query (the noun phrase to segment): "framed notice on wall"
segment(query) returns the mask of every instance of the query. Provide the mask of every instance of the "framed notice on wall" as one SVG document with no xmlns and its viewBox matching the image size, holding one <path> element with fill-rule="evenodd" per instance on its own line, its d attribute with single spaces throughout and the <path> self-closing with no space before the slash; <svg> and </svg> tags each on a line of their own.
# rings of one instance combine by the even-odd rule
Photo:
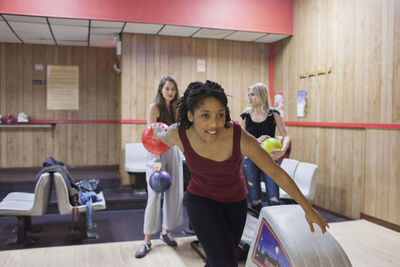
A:
<svg viewBox="0 0 400 267">
<path fill-rule="evenodd" d="M 79 66 L 63 65 L 47 65 L 47 110 L 79 110 Z"/>
<path fill-rule="evenodd" d="M 297 117 L 302 118 L 307 118 L 308 106 L 307 94 L 308 94 L 307 90 L 298 90 L 297 93 Z"/>
</svg>

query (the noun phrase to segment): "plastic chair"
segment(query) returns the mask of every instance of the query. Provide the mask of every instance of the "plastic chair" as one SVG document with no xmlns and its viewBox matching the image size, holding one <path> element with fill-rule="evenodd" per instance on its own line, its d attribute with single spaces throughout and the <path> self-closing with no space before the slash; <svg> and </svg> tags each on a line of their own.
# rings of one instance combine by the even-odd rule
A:
<svg viewBox="0 0 400 267">
<path fill-rule="evenodd" d="M 74 209 L 70 202 L 69 193 L 68 188 L 63 177 L 60 173 L 56 172 L 54 174 L 54 180 L 57 199 L 57 202 L 59 213 L 63 215 L 66 214 L 72 214 Z M 80 238 L 83 239 L 89 238 L 86 228 L 86 205 L 79 205 L 78 208 L 80 216 L 79 217 L 80 234 Z M 96 195 L 103 200 L 101 201 L 93 203 L 92 208 L 93 211 L 102 210 L 106 209 L 106 202 L 102 191 Z M 90 236 L 90 238 L 97 238 L 97 234 L 93 233 L 93 236 Z"/>
<path fill-rule="evenodd" d="M 31 221 L 31 216 L 40 216 L 46 213 L 50 196 L 51 178 L 49 173 L 43 173 L 39 178 L 36 184 L 34 193 L 14 192 L 9 193 L 0 203 L 0 215 L 11 216 L 17 216 L 17 237 L 7 241 L 5 245 L 18 244 L 32 244 L 36 242 L 36 239 L 27 237 L 27 231 L 31 229 L 32 226 Z"/>
<path fill-rule="evenodd" d="M 125 169 L 127 172 L 136 173 L 145 173 L 146 171 L 147 155 L 147 151 L 144 147 L 142 143 L 128 143 L 126 144 L 125 145 Z"/>
<path fill-rule="evenodd" d="M 299 161 L 294 159 L 284 158 L 280 166 L 283 170 L 284 169 L 287 174 L 293 179 L 297 166 L 298 168 Z M 290 197 L 283 189 L 279 188 L 279 197 L 283 199 L 290 199 Z"/>
<path fill-rule="evenodd" d="M 315 196 L 315 189 L 317 172 L 318 166 L 314 164 L 302 162 L 300 162 L 296 170 L 295 174 L 294 179 L 297 185 L 306 198 L 311 201 L 314 200 Z"/>
<path fill-rule="evenodd" d="M 315 196 L 315 189 L 317 172 L 318 166 L 314 164 L 304 162 L 300 162 L 297 167 L 295 171 L 293 179 L 300 190 L 307 199 L 311 201 L 314 200 Z M 283 195 L 279 198 L 291 199 L 293 198 L 288 195 Z"/>
<path fill-rule="evenodd" d="M 280 167 L 284 169 L 289 176 L 293 179 L 295 171 L 299 162 L 300 161 L 298 161 L 294 159 L 284 158 L 280 166 Z M 280 189 L 279 188 L 279 192 L 280 198 L 286 198 L 289 196 L 284 190 Z M 266 190 L 265 183 L 262 179 L 260 186 L 261 184 L 261 189 L 265 194 Z"/>
</svg>

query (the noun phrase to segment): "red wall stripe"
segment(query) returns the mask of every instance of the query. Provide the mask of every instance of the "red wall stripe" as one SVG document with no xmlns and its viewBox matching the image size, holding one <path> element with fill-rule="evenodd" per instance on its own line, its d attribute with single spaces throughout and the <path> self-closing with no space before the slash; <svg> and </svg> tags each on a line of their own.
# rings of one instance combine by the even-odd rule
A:
<svg viewBox="0 0 400 267">
<path fill-rule="evenodd" d="M 147 124 L 147 120 L 130 120 L 125 119 L 121 120 L 30 120 L 29 123 L 32 124 L 70 124 L 89 123 L 94 123 L 98 124 L 105 123 L 110 123 L 129 124 Z"/>
<path fill-rule="evenodd" d="M 379 129 L 400 130 L 400 124 L 395 124 L 373 123 L 346 123 L 324 122 L 303 122 L 289 121 L 285 121 L 285 125 L 289 126 L 312 127 L 319 127 L 342 128 L 349 128 L 372 129 Z M 147 124 L 147 120 L 139 119 L 133 120 L 123 119 L 121 120 L 31 120 L 28 124 L 58 124 L 91 123 L 95 123 L 99 124 L 104 123 L 130 124 Z"/>
<path fill-rule="evenodd" d="M 119 123 L 124 124 L 147 124 L 147 120 L 128 120 L 124 119 L 126 120 L 119 120 Z"/>
<path fill-rule="evenodd" d="M 345 123 L 323 122 L 303 122 L 289 121 L 285 121 L 285 125 L 290 126 L 295 126 L 316 127 L 321 127 L 342 128 L 351 128 L 372 129 L 385 129 L 396 130 L 400 130 L 400 124 L 395 124 L 373 123 Z"/>
<path fill-rule="evenodd" d="M 200 27 L 247 31 L 263 32 L 281 34 L 293 34 L 293 0 L 174 0 L 61 0 L 0 0 L 0 13 L 9 14 L 39 16 L 117 21 L 163 24 Z"/>
</svg>

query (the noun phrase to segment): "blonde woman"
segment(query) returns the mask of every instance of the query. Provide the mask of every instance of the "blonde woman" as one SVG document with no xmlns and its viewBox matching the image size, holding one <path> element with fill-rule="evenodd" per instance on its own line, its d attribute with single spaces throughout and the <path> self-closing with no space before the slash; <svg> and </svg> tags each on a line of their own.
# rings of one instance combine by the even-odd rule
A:
<svg viewBox="0 0 400 267">
<path fill-rule="evenodd" d="M 276 126 L 283 138 L 283 142 L 282 149 L 273 150 L 274 154 L 271 156 L 276 163 L 284 155 L 289 147 L 290 139 L 283 121 L 278 111 L 271 107 L 268 89 L 265 84 L 261 83 L 252 84 L 248 89 L 248 97 L 249 105 L 240 116 L 241 116 L 240 123 L 243 129 L 244 129 L 256 138 L 259 143 L 270 137 L 275 137 Z M 268 201 L 268 205 L 279 205 L 279 188 L 277 184 L 248 158 L 244 156 L 243 163 L 243 169 L 248 185 L 249 195 L 251 203 L 253 209 L 260 211 L 262 207 L 262 195 L 260 183 L 260 177 L 263 177 L 265 184 Z"/>
</svg>

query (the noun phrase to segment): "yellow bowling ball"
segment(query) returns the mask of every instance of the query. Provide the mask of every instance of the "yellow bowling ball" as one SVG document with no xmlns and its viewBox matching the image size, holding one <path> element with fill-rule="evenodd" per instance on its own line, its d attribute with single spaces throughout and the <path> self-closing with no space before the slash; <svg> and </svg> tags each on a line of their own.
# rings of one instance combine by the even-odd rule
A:
<svg viewBox="0 0 400 267">
<path fill-rule="evenodd" d="M 270 151 L 277 149 L 281 149 L 282 148 L 281 144 L 279 140 L 275 138 L 266 138 L 261 144 L 262 147 L 271 155 L 274 153 Z"/>
</svg>

